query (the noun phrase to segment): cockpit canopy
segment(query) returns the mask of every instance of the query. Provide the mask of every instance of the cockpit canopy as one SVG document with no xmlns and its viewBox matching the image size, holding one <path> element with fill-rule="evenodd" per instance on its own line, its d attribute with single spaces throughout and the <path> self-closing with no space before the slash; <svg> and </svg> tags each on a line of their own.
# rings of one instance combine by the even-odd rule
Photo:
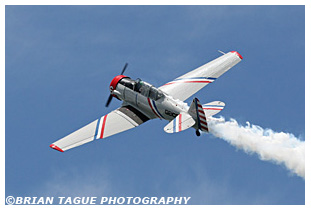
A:
<svg viewBox="0 0 311 210">
<path fill-rule="evenodd" d="M 150 84 L 141 80 L 141 79 L 132 80 L 131 78 L 127 77 L 120 79 L 119 83 L 132 90 L 152 99 L 153 100 L 157 100 L 163 97 L 164 95 L 162 91 L 156 88 Z"/>
</svg>

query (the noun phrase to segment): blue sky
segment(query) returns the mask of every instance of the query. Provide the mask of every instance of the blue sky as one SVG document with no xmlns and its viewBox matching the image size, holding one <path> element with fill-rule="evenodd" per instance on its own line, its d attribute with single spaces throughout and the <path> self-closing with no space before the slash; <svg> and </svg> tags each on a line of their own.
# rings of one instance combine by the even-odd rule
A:
<svg viewBox="0 0 311 210">
<path fill-rule="evenodd" d="M 227 119 L 234 118 L 244 125 L 247 121 L 265 128 L 292 133 L 304 141 L 305 129 L 305 53 L 304 6 L 6 6 L 5 93 L 6 116 L 5 161 L 5 188 L 6 196 L 160 196 L 191 196 L 190 204 L 305 204 L 305 182 L 301 177 L 291 174 L 285 167 L 262 161 L 255 155 L 250 155 L 209 134 L 196 138 L 193 128 L 177 134 L 166 134 L 162 128 L 169 122 L 158 120 L 149 121 L 138 128 L 61 153 L 51 149 L 49 145 L 62 137 L 122 105 L 118 100 L 113 100 L 109 108 L 104 107 L 109 94 L 109 85 L 112 78 L 120 73 L 125 63 L 129 63 L 126 75 L 135 78 L 139 77 L 155 86 L 159 86 L 221 55 L 217 50 L 228 51 L 237 50 L 245 59 L 216 81 L 196 94 L 202 103 L 218 100 L 225 101 L 226 107 L 220 114 Z"/>
</svg>

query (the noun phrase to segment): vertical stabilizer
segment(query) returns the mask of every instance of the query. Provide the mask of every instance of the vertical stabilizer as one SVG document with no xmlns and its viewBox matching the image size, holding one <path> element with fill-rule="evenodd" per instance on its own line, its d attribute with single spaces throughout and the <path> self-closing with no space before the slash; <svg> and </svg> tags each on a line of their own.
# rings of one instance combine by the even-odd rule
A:
<svg viewBox="0 0 311 210">
<path fill-rule="evenodd" d="M 198 128 L 203 131 L 206 132 L 208 132 L 207 120 L 206 119 L 205 113 L 202 106 L 200 102 L 197 98 L 194 98 L 192 103 L 189 108 L 188 113 L 196 120 Z"/>
</svg>

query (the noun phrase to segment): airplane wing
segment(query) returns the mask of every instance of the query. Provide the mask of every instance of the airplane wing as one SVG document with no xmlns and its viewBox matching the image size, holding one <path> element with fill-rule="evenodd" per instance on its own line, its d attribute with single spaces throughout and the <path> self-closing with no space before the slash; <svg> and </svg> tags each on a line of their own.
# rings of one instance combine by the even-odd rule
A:
<svg viewBox="0 0 311 210">
<path fill-rule="evenodd" d="M 81 145 L 92 141 L 96 139 L 102 139 L 107 137 L 130 129 L 136 127 L 150 119 L 131 106 L 127 105 L 128 106 L 123 106 L 98 119 L 94 121 L 74 132 L 57 141 L 50 145 L 50 147 L 59 151 L 63 152 L 67 150 Z"/>
<path fill-rule="evenodd" d="M 243 58 L 239 53 L 235 51 L 230 51 L 232 52 L 227 53 L 212 61 L 198 68 L 179 77 L 172 81 L 165 84 L 158 88 L 174 98 L 179 100 L 184 101 L 190 97 L 208 84 L 211 83 L 235 65 L 240 62 Z"/>
</svg>

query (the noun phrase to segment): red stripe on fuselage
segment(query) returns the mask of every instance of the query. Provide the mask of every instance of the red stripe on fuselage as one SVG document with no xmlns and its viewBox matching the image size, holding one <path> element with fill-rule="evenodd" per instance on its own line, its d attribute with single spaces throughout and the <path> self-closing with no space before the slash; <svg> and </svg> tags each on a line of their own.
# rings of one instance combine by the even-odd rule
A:
<svg viewBox="0 0 311 210">
<path fill-rule="evenodd" d="M 105 115 L 103 121 L 101 132 L 100 138 L 103 138 L 104 130 L 106 121 L 107 115 Z"/>
<path fill-rule="evenodd" d="M 150 99 L 151 98 L 147 98 L 149 105 L 154 114 L 159 118 L 161 117 L 156 113 L 151 104 Z"/>
</svg>

